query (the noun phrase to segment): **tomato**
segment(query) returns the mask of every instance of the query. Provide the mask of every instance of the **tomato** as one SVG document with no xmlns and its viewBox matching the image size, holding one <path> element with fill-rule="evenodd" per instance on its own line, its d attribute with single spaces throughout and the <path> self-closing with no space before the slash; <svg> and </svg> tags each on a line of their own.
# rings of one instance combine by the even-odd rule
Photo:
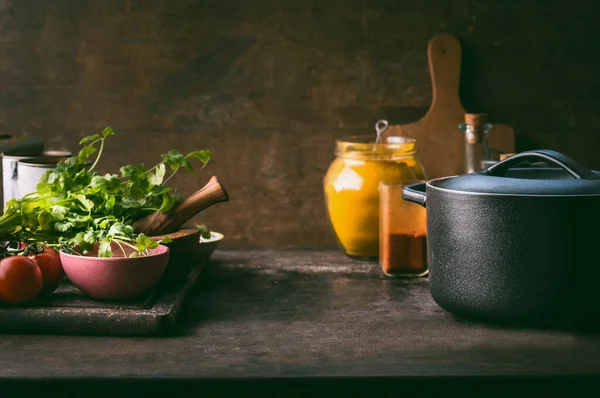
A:
<svg viewBox="0 0 600 398">
<path fill-rule="evenodd" d="M 43 277 L 43 284 L 42 293 L 46 294 L 51 293 L 57 289 L 63 279 L 64 273 L 59 253 L 55 250 L 51 248 L 45 247 L 41 253 L 27 256 L 34 261 L 40 269 Z"/>
<path fill-rule="evenodd" d="M 33 260 L 23 256 L 11 256 L 0 260 L 0 301 L 10 304 L 23 304 L 33 300 L 40 294 L 43 282 L 42 273 L 40 269 Z"/>
</svg>

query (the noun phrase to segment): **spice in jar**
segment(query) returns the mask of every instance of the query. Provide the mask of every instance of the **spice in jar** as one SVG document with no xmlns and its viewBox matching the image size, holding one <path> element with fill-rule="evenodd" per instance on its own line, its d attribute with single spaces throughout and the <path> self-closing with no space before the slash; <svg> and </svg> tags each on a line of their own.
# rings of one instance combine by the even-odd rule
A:
<svg viewBox="0 0 600 398">
<path fill-rule="evenodd" d="M 426 210 L 421 206 L 401 199 L 404 186 L 420 181 L 398 181 L 388 182 L 384 181 L 380 185 L 380 212 L 381 216 L 380 227 L 380 254 L 379 261 L 384 273 L 390 276 L 417 277 L 428 275 L 426 224 Z"/>
</svg>

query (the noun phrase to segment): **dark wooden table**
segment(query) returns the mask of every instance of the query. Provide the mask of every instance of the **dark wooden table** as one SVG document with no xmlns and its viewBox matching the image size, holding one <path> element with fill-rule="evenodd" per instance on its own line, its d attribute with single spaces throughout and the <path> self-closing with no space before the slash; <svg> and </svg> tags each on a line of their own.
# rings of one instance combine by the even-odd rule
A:
<svg viewBox="0 0 600 398">
<path fill-rule="evenodd" d="M 508 328 L 473 323 L 458 319 L 439 308 L 429 296 L 427 279 L 402 280 L 385 277 L 376 264 L 352 261 L 336 251 L 217 251 L 183 314 L 176 335 L 166 338 L 118 338 L 46 335 L 0 335 L 0 396 L 40 391 L 61 395 L 104 396 L 108 393 L 172 393 L 194 396 L 216 391 L 223 395 L 284 392 L 288 396 L 345 394 L 350 395 L 400 395 L 409 390 L 422 393 L 455 392 L 512 393 L 526 390 L 571 393 L 591 388 L 600 389 L 600 334 L 568 331 Z"/>
</svg>

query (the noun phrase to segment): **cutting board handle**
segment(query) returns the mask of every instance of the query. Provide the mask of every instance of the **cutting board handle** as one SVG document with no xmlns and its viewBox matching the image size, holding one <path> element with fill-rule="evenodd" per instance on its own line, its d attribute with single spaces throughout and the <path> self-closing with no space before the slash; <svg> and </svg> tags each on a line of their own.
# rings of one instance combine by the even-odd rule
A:
<svg viewBox="0 0 600 398">
<path fill-rule="evenodd" d="M 425 168 L 428 179 L 460 174 L 464 173 L 464 136 L 458 128 L 459 124 L 464 121 L 465 110 L 461 102 L 459 93 L 461 61 L 461 45 L 457 38 L 449 34 L 440 34 L 431 38 L 428 43 L 427 52 L 432 90 L 432 101 L 426 114 L 420 119 L 412 123 L 389 125 L 384 136 L 403 136 L 415 138 L 419 154 L 418 158 Z M 489 138 L 490 145 L 494 148 L 509 152 L 514 152 L 514 135 L 511 126 L 495 124 Z"/>
<path fill-rule="evenodd" d="M 432 113 L 442 112 L 446 109 L 455 109 L 458 107 L 462 108 L 459 93 L 460 70 L 461 64 L 461 46 L 459 41 L 453 36 L 449 34 L 441 34 L 435 36 L 429 41 L 428 48 L 428 58 L 431 81 L 432 81 L 433 97 L 429 112 Z"/>
</svg>

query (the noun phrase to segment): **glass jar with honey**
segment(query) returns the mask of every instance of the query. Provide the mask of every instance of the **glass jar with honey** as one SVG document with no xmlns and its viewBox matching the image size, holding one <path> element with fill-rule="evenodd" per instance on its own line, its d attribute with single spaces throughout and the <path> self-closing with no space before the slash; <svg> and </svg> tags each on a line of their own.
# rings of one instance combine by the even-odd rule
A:
<svg viewBox="0 0 600 398">
<path fill-rule="evenodd" d="M 359 259 L 375 261 L 379 258 L 380 206 L 380 197 L 379 184 L 383 181 L 413 180 L 420 181 L 426 178 L 424 168 L 416 158 L 417 150 L 415 139 L 406 137 L 390 136 L 377 140 L 371 136 L 355 136 L 337 140 L 334 160 L 331 164 L 324 179 L 324 190 L 327 212 L 340 248 L 346 255 Z"/>
</svg>

